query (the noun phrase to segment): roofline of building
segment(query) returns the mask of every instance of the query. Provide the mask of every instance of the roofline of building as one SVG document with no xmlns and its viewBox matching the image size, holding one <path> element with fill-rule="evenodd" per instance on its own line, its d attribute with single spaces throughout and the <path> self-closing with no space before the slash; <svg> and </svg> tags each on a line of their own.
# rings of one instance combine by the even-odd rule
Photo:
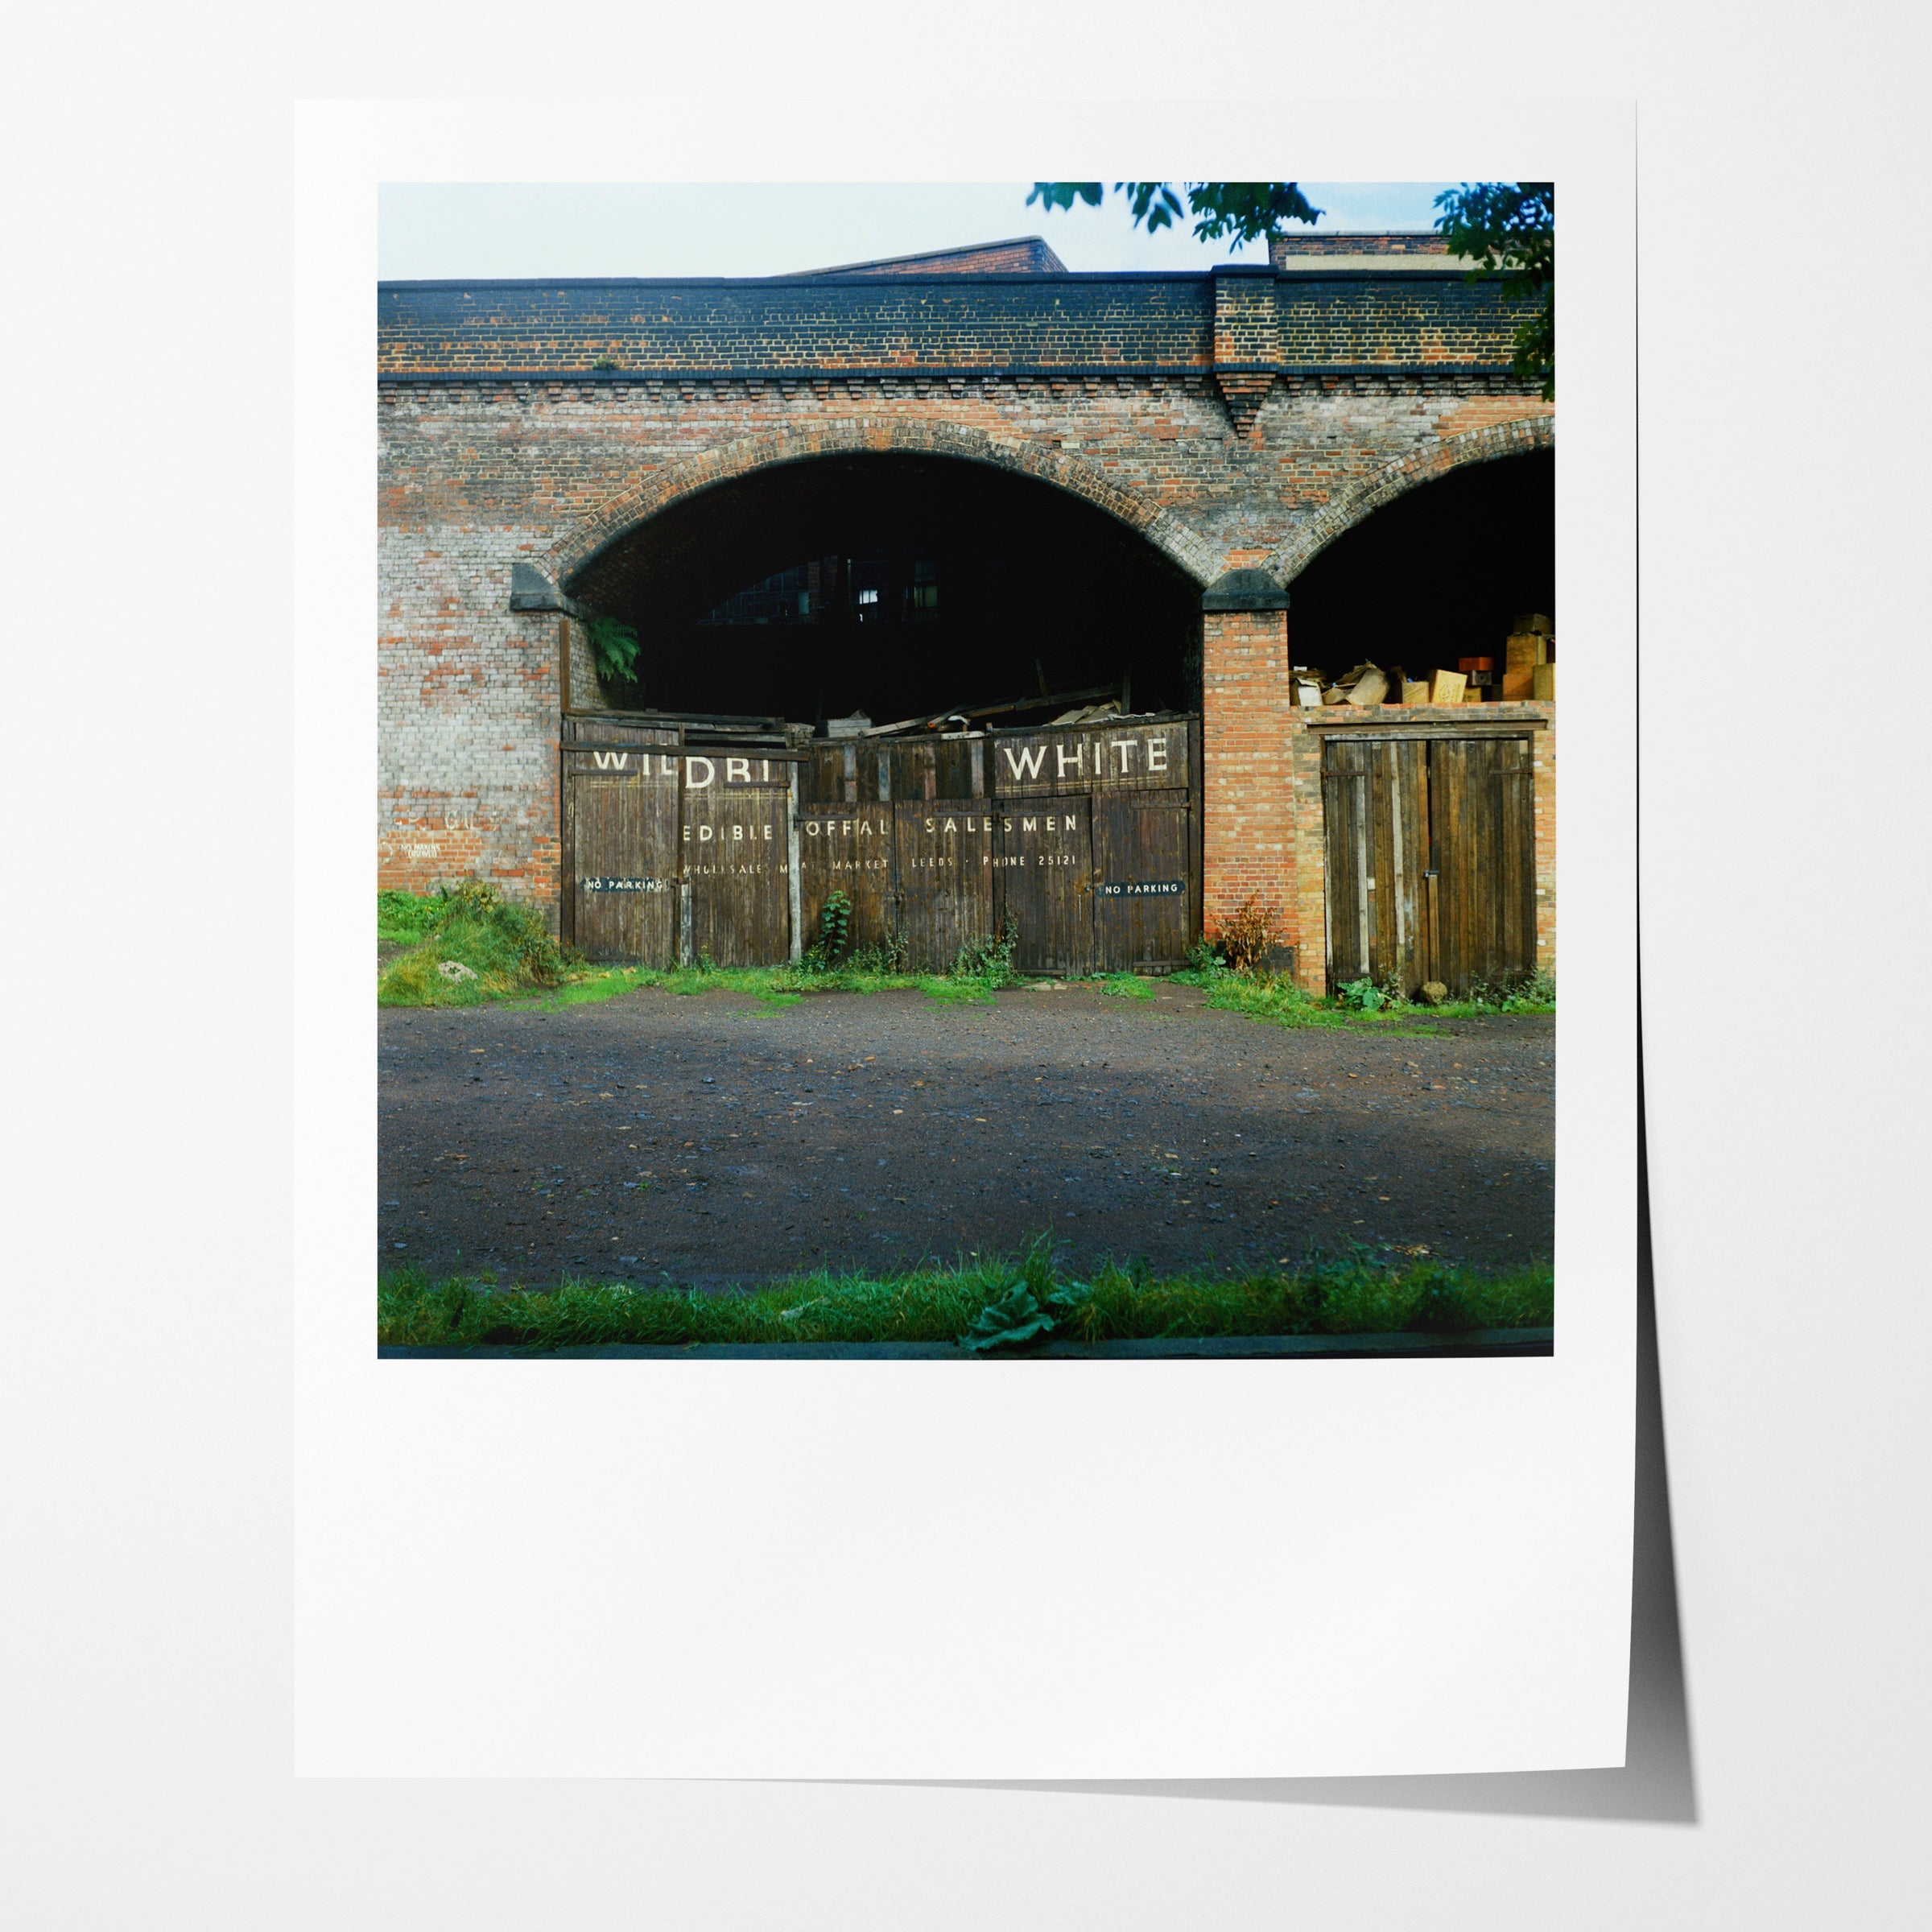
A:
<svg viewBox="0 0 1932 1932">
<path fill-rule="evenodd" d="M 890 258 L 882 258 L 802 271 L 791 271 L 762 279 L 797 280 L 892 268 L 906 263 L 939 260 L 1038 244 L 1054 266 L 1046 269 L 993 272 L 1018 274 L 1036 278 L 1042 274 L 1063 275 L 1070 273 L 1043 237 L 1034 234 L 946 248 L 921 250 Z"/>
<path fill-rule="evenodd" d="M 886 378 L 902 382 L 1027 379 L 1042 382 L 1141 378 L 1203 381 L 1219 374 L 1264 374 L 1301 379 L 1373 377 L 1410 379 L 1439 378 L 1489 379 L 1514 374 L 1511 364 L 1443 361 L 1417 364 L 1242 362 L 1219 364 L 1203 362 L 1184 364 L 1010 365 L 861 364 L 822 366 L 740 365 L 711 367 L 657 365 L 615 370 L 585 368 L 433 369 L 378 369 L 378 386 L 423 386 L 563 383 L 642 386 L 719 381 L 807 383 Z"/>
<path fill-rule="evenodd" d="M 866 275 L 835 275 L 830 271 L 764 277 L 583 277 L 454 278 L 378 280 L 378 292 L 497 289 L 526 291 L 532 289 L 700 288 L 782 289 L 810 281 L 844 287 L 886 288 L 924 283 L 945 287 L 993 284 L 1040 287 L 1046 284 L 1085 283 L 1201 284 L 1232 271 L 1300 283 L 1320 279 L 1353 281 L 1383 278 L 1414 282 L 1419 276 L 1461 281 L 1468 271 L 1462 268 L 1365 267 L 1283 271 L 1265 263 L 1232 262 L 1202 270 L 1068 270 L 1059 275 L 1030 271 L 907 273 L 884 277 Z"/>
</svg>

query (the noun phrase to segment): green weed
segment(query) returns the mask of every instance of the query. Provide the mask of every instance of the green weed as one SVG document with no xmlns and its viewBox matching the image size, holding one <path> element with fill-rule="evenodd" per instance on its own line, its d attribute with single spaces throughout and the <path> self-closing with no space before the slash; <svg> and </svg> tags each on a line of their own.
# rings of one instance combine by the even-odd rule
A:
<svg viewBox="0 0 1932 1932">
<path fill-rule="evenodd" d="M 464 881 L 424 900 L 399 894 L 378 894 L 378 931 L 399 931 L 413 922 L 420 937 L 378 975 L 378 997 L 380 1004 L 426 1006 L 472 1006 L 486 999 L 559 984 L 565 974 L 565 958 L 538 913 L 482 881 Z"/>
<path fill-rule="evenodd" d="M 1061 1278 L 1051 1241 L 1042 1236 L 1019 1258 L 974 1258 L 881 1278 L 825 1269 L 776 1282 L 747 1294 L 708 1294 L 666 1283 L 654 1287 L 566 1280 L 554 1289 L 530 1289 L 459 1277 L 438 1282 L 413 1266 L 384 1278 L 378 1290 L 378 1340 L 386 1344 L 499 1344 L 539 1351 L 598 1343 L 939 1342 L 1006 1348 L 1052 1336 L 1081 1342 L 1273 1335 L 1446 1334 L 1551 1324 L 1554 1278 L 1547 1264 L 1530 1264 L 1490 1276 L 1424 1257 L 1393 1261 L 1357 1246 L 1338 1255 L 1311 1254 L 1299 1267 L 1249 1273 L 1191 1273 L 1154 1278 L 1143 1260 L 1105 1263 L 1080 1281 Z"/>
</svg>

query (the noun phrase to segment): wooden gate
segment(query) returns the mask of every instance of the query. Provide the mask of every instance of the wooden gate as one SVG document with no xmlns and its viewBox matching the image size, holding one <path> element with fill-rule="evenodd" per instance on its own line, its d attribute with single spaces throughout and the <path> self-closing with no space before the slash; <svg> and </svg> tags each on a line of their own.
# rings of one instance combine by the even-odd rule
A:
<svg viewBox="0 0 1932 1932">
<path fill-rule="evenodd" d="M 1200 928 L 1199 720 L 1164 716 L 910 740 L 818 741 L 795 749 L 698 744 L 673 724 L 649 726 L 614 715 L 566 718 L 563 747 L 565 813 L 564 935 L 590 957 L 663 964 L 705 956 L 722 965 L 777 964 L 815 940 L 828 894 L 842 890 L 852 906 L 848 941 L 855 948 L 896 942 L 917 970 L 948 971 L 962 947 L 1010 932 L 1019 971 L 1063 974 L 1179 965 Z"/>
<path fill-rule="evenodd" d="M 1380 983 L 1396 976 L 1410 993 L 1426 980 L 1439 980 L 1459 996 L 1475 981 L 1496 985 L 1527 976 L 1535 965 L 1532 761 L 1528 737 L 1447 735 L 1363 739 L 1331 734 L 1323 743 L 1327 960 L 1329 989 L 1366 977 Z"/>
<path fill-rule="evenodd" d="M 679 933 L 679 733 L 674 728 L 612 725 L 565 718 L 560 748 L 564 802 L 562 827 L 564 891 L 559 919 L 563 938 L 592 958 L 667 967 L 676 956 Z"/>
<path fill-rule="evenodd" d="M 774 964 L 789 957 L 791 939 L 791 764 L 766 751 L 739 757 L 716 751 L 685 757 L 679 850 L 686 897 L 683 956 L 687 963 L 707 959 L 721 967 Z"/>
</svg>

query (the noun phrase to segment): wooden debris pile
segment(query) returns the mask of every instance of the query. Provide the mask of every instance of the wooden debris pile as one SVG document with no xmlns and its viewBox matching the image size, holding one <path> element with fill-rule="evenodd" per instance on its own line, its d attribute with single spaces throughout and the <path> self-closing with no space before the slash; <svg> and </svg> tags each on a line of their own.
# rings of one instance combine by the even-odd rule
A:
<svg viewBox="0 0 1932 1932">
<path fill-rule="evenodd" d="M 1316 667 L 1297 665 L 1290 671 L 1295 704 L 1309 709 L 1325 705 L 1377 706 L 1384 704 L 1458 706 L 1488 702 L 1554 701 L 1554 638 L 1553 621 L 1542 613 L 1517 617 L 1505 642 L 1500 667 L 1495 655 L 1459 657 L 1455 669 L 1438 668 L 1422 678 L 1410 678 L 1399 664 L 1385 668 L 1365 660 L 1331 680 Z"/>
</svg>

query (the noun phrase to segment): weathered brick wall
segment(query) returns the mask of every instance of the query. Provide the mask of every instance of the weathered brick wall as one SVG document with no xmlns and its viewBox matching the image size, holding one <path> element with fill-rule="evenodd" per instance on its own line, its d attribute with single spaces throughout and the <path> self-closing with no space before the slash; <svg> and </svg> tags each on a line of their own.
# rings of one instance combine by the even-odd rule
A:
<svg viewBox="0 0 1932 1932">
<path fill-rule="evenodd" d="M 1312 279 L 1241 268 L 1214 275 L 852 275 L 755 280 L 397 283 L 378 289 L 378 372 L 384 376 L 592 375 L 600 359 L 616 364 L 605 375 L 823 373 L 886 367 L 936 372 L 1009 368 L 1107 374 L 1206 371 L 1214 362 L 1217 292 L 1253 323 L 1257 308 L 1270 308 L 1283 371 L 1463 365 L 1472 370 L 1507 369 L 1522 305 L 1505 299 L 1498 282 L 1470 283 L 1453 270 Z"/>
<path fill-rule="evenodd" d="M 1406 256 L 1447 256 L 1447 242 L 1435 231 L 1385 231 L 1358 233 L 1296 229 L 1276 233 L 1269 239 L 1271 264 L 1281 267 L 1320 257 Z"/>
<path fill-rule="evenodd" d="M 425 892 L 436 883 L 472 876 L 494 881 L 514 895 L 542 903 L 555 901 L 558 851 L 559 618 L 549 613 L 513 614 L 508 609 L 511 559 L 538 547 L 534 533 L 469 528 L 440 520 L 379 533 L 378 877 L 382 886 Z"/>
<path fill-rule="evenodd" d="M 1463 460 L 1547 445 L 1550 409 L 1505 369 L 1512 313 L 1455 279 L 1292 287 L 1250 275 L 1203 277 L 895 277 L 841 283 L 407 285 L 385 289 L 378 406 L 380 862 L 383 882 L 423 890 L 440 879 L 480 875 L 554 910 L 559 849 L 556 737 L 566 630 L 575 706 L 599 702 L 586 638 L 553 613 L 509 610 L 510 567 L 530 563 L 564 592 L 596 597 L 617 551 L 599 550 L 674 501 L 772 463 L 841 452 L 908 451 L 955 456 L 1033 476 L 1079 494 L 1140 532 L 1204 587 L 1228 569 L 1258 564 L 1287 576 L 1369 506 Z M 1300 909 L 1307 893 L 1294 869 L 1284 731 L 1286 644 L 1222 613 L 1204 654 L 1209 786 L 1219 758 L 1232 787 L 1207 811 L 1209 921 L 1264 883 Z M 1218 300 L 1220 347 L 1257 378 L 1229 399 L 1215 374 Z M 611 349 L 650 366 L 590 374 L 593 355 Z"/>
<path fill-rule="evenodd" d="M 1290 791 L 1290 732 L 1294 729 L 1286 610 L 1203 613 L 1203 927 L 1210 936 L 1220 932 L 1228 916 L 1249 897 L 1285 912 L 1295 902 L 1296 830 Z"/>
</svg>

